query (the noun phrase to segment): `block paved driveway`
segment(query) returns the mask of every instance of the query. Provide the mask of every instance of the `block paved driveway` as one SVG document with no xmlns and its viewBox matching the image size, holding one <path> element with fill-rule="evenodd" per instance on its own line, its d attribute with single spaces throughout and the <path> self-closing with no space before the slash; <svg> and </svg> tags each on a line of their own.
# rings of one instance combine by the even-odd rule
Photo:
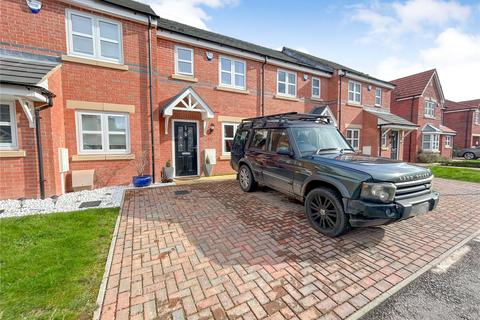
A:
<svg viewBox="0 0 480 320">
<path fill-rule="evenodd" d="M 340 238 L 331 239 L 319 234 L 307 225 L 302 206 L 269 189 L 248 194 L 241 191 L 236 181 L 229 181 L 127 191 L 125 198 L 101 315 L 105 319 L 255 319 L 259 318 L 290 319 L 345 318 L 449 249 L 480 229 L 480 189 L 478 184 L 459 182 L 437 179 L 434 183 L 435 189 L 441 192 L 440 206 L 432 213 L 388 226 L 356 230 Z"/>
</svg>

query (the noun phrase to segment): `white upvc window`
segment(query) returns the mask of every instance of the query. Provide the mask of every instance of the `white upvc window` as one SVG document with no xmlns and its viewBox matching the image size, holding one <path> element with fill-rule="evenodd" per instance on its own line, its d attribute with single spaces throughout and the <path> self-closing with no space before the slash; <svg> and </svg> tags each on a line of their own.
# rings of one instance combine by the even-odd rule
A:
<svg viewBox="0 0 480 320">
<path fill-rule="evenodd" d="M 439 151 L 439 147 L 440 135 L 438 134 L 423 134 L 422 139 L 422 149 L 426 151 Z"/>
<path fill-rule="evenodd" d="M 353 81 L 349 81 L 348 84 L 348 101 L 351 103 L 357 104 L 361 104 L 361 85 L 359 82 Z"/>
<path fill-rule="evenodd" d="M 15 109 L 15 102 L 1 102 L 0 105 L 0 149 L 14 149 L 18 147 L 17 134 L 16 114 Z"/>
<path fill-rule="evenodd" d="M 346 133 L 346 139 L 351 146 L 356 150 L 358 150 L 360 145 L 360 129 L 347 129 Z"/>
<path fill-rule="evenodd" d="M 381 106 L 382 102 L 382 89 L 380 88 L 376 88 L 375 93 L 375 106 Z"/>
<path fill-rule="evenodd" d="M 445 148 L 451 148 L 452 146 L 452 136 L 447 136 L 449 135 L 445 136 Z"/>
<path fill-rule="evenodd" d="M 476 110 L 474 114 L 474 121 L 475 125 L 480 125 L 480 110 Z"/>
<path fill-rule="evenodd" d="M 277 94 L 279 95 L 292 97 L 296 97 L 296 89 L 297 75 L 295 72 L 291 72 L 283 70 L 278 70 L 277 73 Z"/>
<path fill-rule="evenodd" d="M 191 48 L 183 47 L 179 46 L 175 46 L 175 74 L 193 76 L 194 74 L 194 50 Z"/>
<path fill-rule="evenodd" d="M 105 18 L 67 9 L 67 26 L 68 48 L 68 54 L 83 57 L 107 61 L 117 63 L 123 63 L 122 28 L 121 23 Z"/>
<path fill-rule="evenodd" d="M 424 113 L 424 117 L 429 118 L 435 118 L 435 111 L 436 103 L 433 101 L 425 101 Z"/>
<path fill-rule="evenodd" d="M 233 145 L 235 133 L 238 127 L 238 123 L 222 123 L 222 155 L 226 156 L 230 155 Z"/>
<path fill-rule="evenodd" d="M 321 83 L 319 78 L 313 77 L 312 78 L 312 97 L 315 98 L 320 98 L 321 88 Z"/>
<path fill-rule="evenodd" d="M 383 148 L 387 148 L 388 146 L 387 147 L 388 139 L 388 131 L 382 131 L 381 138 L 381 147 Z"/>
<path fill-rule="evenodd" d="M 220 56 L 219 61 L 219 80 L 220 86 L 244 90 L 246 89 L 246 65 L 245 61 L 234 59 L 228 57 Z"/>
<path fill-rule="evenodd" d="M 79 154 L 93 154 L 97 153 L 120 154 L 130 153 L 130 142 L 129 115 L 124 113 L 101 112 L 79 111 L 76 113 L 78 150 Z"/>
</svg>

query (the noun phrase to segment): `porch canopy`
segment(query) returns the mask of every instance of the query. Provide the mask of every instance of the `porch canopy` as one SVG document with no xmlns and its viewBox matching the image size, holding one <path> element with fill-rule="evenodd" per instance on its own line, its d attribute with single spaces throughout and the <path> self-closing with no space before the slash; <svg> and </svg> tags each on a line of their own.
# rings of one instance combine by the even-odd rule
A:
<svg viewBox="0 0 480 320">
<path fill-rule="evenodd" d="M 386 110 L 382 110 L 370 108 L 365 108 L 365 111 L 377 117 L 377 125 L 383 129 L 403 130 L 408 131 L 417 130 L 419 126 L 397 115 L 393 114 Z"/>
<path fill-rule="evenodd" d="M 168 135 L 168 128 L 169 120 L 175 110 L 179 111 L 196 112 L 200 113 L 203 123 L 203 128 L 204 134 L 206 134 L 207 126 L 207 121 L 214 118 L 214 112 L 203 100 L 195 91 L 190 85 L 184 89 L 178 94 L 170 99 L 164 106 L 161 111 L 162 116 L 164 117 L 165 123 L 165 135 Z"/>
</svg>

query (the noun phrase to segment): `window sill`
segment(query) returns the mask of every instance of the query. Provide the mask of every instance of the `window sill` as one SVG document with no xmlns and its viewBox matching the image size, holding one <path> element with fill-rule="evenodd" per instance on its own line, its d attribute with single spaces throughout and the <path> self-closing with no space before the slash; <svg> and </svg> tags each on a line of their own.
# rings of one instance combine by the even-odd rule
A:
<svg viewBox="0 0 480 320">
<path fill-rule="evenodd" d="M 435 119 L 435 117 L 428 116 L 424 115 L 424 118 L 427 119 Z"/>
<path fill-rule="evenodd" d="M 230 160 L 231 159 L 231 155 L 221 155 L 219 159 L 222 160 Z"/>
<path fill-rule="evenodd" d="M 311 97 L 310 100 L 314 101 L 323 102 L 324 100 L 318 97 Z"/>
<path fill-rule="evenodd" d="M 104 61 L 85 58 L 68 55 L 62 55 L 61 57 L 62 61 L 64 61 L 78 63 L 96 66 L 113 69 L 126 71 L 130 70 L 128 66 L 123 64 L 118 64 Z"/>
<path fill-rule="evenodd" d="M 390 149 L 387 147 L 382 147 L 381 150 L 383 151 L 387 151 Z"/>
<path fill-rule="evenodd" d="M 302 101 L 299 98 L 286 96 L 276 94 L 275 96 L 274 94 L 274 97 L 275 99 L 284 100 L 298 102 Z"/>
<path fill-rule="evenodd" d="M 220 86 L 216 86 L 215 89 L 215 90 L 229 92 L 241 94 L 245 94 L 246 95 L 250 94 L 249 90 L 240 89 L 225 87 Z"/>
<path fill-rule="evenodd" d="M 362 104 L 353 102 L 347 102 L 346 106 L 347 105 L 348 106 L 360 108 L 363 108 Z"/>
<path fill-rule="evenodd" d="M 0 150 L 0 158 L 13 158 L 26 157 L 26 151 L 24 150 Z"/>
<path fill-rule="evenodd" d="M 172 74 L 171 77 L 171 79 L 184 81 L 193 82 L 198 82 L 198 79 L 193 76 L 181 75 L 176 74 Z"/>
<path fill-rule="evenodd" d="M 80 155 L 73 155 L 72 158 L 72 162 L 89 161 L 99 161 L 120 160 L 134 160 L 135 158 L 135 154 L 84 154 Z"/>
</svg>

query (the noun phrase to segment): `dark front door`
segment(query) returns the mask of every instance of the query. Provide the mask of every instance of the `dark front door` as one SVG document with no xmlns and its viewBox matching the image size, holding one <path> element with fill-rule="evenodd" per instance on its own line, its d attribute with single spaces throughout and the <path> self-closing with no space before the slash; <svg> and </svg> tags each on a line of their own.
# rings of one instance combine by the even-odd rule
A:
<svg viewBox="0 0 480 320">
<path fill-rule="evenodd" d="M 174 142 L 175 164 L 175 176 L 189 176 L 198 175 L 198 163 L 197 158 L 198 154 L 197 137 L 197 124 L 193 122 L 174 122 Z"/>
<path fill-rule="evenodd" d="M 391 140 L 390 138 L 391 144 L 391 159 L 398 159 L 398 131 L 392 131 L 391 134 Z"/>
</svg>

